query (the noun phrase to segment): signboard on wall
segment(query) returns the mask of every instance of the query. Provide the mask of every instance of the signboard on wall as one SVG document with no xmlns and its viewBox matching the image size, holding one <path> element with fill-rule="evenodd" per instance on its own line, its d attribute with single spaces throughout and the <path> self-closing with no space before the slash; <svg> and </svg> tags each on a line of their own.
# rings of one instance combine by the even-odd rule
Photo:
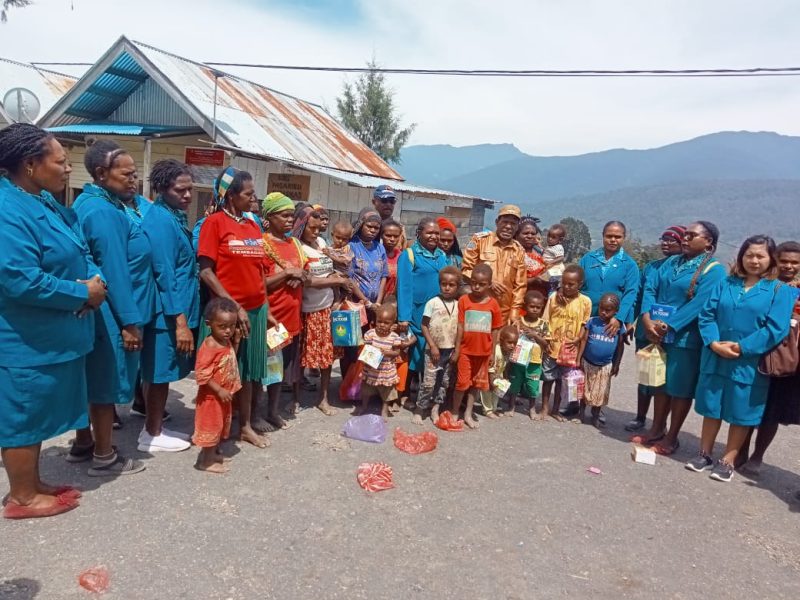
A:
<svg viewBox="0 0 800 600">
<path fill-rule="evenodd" d="M 310 184 L 311 176 L 305 175 L 270 173 L 268 177 L 267 193 L 280 192 L 284 194 L 295 201 L 308 201 L 310 192 Z"/>
<path fill-rule="evenodd" d="M 224 166 L 226 157 L 224 150 L 214 148 L 198 147 L 185 147 L 185 153 L 184 162 L 192 168 L 195 183 L 199 184 L 212 185 L 214 179 L 220 172 Z"/>
</svg>

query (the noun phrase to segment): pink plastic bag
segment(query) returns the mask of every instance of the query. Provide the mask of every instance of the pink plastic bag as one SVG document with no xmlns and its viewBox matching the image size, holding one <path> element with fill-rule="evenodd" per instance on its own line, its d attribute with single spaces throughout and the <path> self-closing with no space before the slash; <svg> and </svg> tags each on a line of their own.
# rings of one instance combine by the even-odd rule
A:
<svg viewBox="0 0 800 600">
<path fill-rule="evenodd" d="M 433 432 L 428 431 L 416 434 L 409 434 L 403 431 L 399 427 L 395 429 L 393 438 L 395 446 L 402 451 L 412 454 L 419 454 L 433 451 L 437 447 L 438 441 L 438 436 Z"/>
<path fill-rule="evenodd" d="M 447 431 L 456 431 L 458 432 L 463 431 L 463 420 L 457 419 L 448 411 L 444 411 L 439 416 L 434 425 L 438 428 Z"/>
<path fill-rule="evenodd" d="M 79 585 L 90 592 L 101 594 L 108 590 L 110 581 L 109 574 L 105 566 L 98 566 L 84 571 L 78 575 L 78 579 Z"/>
<path fill-rule="evenodd" d="M 391 467 L 384 463 L 370 463 L 366 462 L 359 465 L 357 473 L 357 480 L 360 486 L 367 491 L 374 492 L 383 491 L 394 487 L 393 480 L 393 471 Z"/>
</svg>

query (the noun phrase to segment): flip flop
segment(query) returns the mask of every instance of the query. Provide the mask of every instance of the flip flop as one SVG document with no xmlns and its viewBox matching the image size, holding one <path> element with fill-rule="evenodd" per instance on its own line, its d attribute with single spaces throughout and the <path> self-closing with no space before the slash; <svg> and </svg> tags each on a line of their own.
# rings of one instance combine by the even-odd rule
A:
<svg viewBox="0 0 800 600">
<path fill-rule="evenodd" d="M 665 447 L 658 443 L 653 446 L 653 450 L 656 454 L 664 456 L 669 456 L 673 454 L 680 448 L 680 444 L 677 439 L 672 447 Z"/>
<path fill-rule="evenodd" d="M 654 438 L 650 438 L 645 434 L 637 434 L 629 438 L 629 441 L 633 443 L 645 446 L 649 446 L 654 444 L 664 438 L 664 433 Z"/>
</svg>

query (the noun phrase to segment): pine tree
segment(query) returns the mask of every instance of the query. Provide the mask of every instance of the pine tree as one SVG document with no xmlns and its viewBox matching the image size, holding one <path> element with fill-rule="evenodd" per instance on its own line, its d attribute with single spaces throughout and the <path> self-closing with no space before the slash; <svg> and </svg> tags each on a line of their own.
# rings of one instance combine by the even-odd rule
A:
<svg viewBox="0 0 800 600">
<path fill-rule="evenodd" d="M 4 23 L 8 21 L 8 13 L 9 9 L 14 8 L 22 8 L 30 5 L 33 3 L 32 0 L 2 0 L 2 8 L 0 8 L 0 22 Z"/>
</svg>

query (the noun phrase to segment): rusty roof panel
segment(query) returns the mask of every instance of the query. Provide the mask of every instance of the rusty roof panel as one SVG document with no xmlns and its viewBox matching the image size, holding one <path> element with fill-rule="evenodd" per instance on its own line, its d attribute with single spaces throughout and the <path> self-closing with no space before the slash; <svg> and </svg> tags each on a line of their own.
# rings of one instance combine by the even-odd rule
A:
<svg viewBox="0 0 800 600">
<path fill-rule="evenodd" d="M 216 114 L 218 130 L 237 147 L 246 152 L 395 180 L 403 180 L 401 176 L 352 134 L 346 130 L 319 106 L 225 73 L 218 81 Z M 131 42 L 161 73 L 173 83 L 184 97 L 204 114 L 209 121 L 213 119 L 215 71 L 206 66 L 162 51 L 138 42 Z"/>
<path fill-rule="evenodd" d="M 64 95 L 75 85 L 76 79 L 67 75 L 44 69 L 28 64 L 0 58 L 0 103 L 9 89 L 20 87 L 28 89 L 34 93 L 40 101 L 41 107 L 40 115 L 44 114 Z"/>
</svg>

